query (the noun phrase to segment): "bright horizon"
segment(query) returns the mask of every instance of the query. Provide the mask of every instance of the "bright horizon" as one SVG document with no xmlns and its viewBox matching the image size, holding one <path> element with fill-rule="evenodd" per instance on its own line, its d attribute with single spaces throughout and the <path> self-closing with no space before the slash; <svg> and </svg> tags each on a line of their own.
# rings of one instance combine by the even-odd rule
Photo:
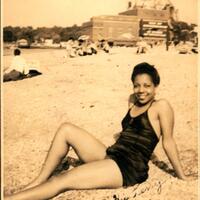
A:
<svg viewBox="0 0 200 200">
<path fill-rule="evenodd" d="M 3 27 L 8 26 L 31 26 L 35 28 L 38 27 L 48 27 L 59 26 L 64 27 L 71 26 L 75 24 L 80 25 L 84 22 L 89 21 L 92 16 L 105 15 L 115 15 L 126 10 L 128 2 L 128 0 L 72 0 L 22 0 L 2 0 L 3 21 Z M 197 0 L 171 0 L 175 7 L 175 8 L 179 10 L 179 20 L 188 22 L 189 23 L 198 23 L 197 8 Z"/>
</svg>

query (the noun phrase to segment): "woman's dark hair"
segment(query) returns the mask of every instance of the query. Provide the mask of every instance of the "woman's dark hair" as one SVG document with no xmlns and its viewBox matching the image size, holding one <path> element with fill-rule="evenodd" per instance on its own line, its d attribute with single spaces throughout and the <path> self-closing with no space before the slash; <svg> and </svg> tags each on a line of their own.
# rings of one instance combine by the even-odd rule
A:
<svg viewBox="0 0 200 200">
<path fill-rule="evenodd" d="M 132 82 L 134 82 L 136 76 L 140 74 L 147 74 L 152 78 L 152 82 L 153 82 L 155 86 L 158 86 L 160 82 L 160 77 L 156 68 L 154 68 L 154 66 L 149 64 L 145 62 L 144 62 L 142 63 L 141 63 L 135 66 L 133 70 L 133 72 L 131 78 Z"/>
<path fill-rule="evenodd" d="M 21 51 L 19 49 L 15 49 L 14 52 L 15 57 L 16 56 L 21 54 Z"/>
</svg>

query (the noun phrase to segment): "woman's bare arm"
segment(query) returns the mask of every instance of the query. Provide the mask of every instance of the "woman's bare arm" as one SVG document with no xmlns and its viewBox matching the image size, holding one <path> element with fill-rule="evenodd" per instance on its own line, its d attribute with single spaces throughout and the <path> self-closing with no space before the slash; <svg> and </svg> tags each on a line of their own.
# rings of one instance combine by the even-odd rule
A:
<svg viewBox="0 0 200 200">
<path fill-rule="evenodd" d="M 173 137 L 174 118 L 174 113 L 172 108 L 169 103 L 165 100 L 161 100 L 157 103 L 159 103 L 159 115 L 160 123 L 162 134 L 162 141 L 164 150 L 176 173 L 178 178 L 182 179 L 186 179 L 186 177 L 183 171 L 180 161 L 177 148 L 175 141 Z"/>
</svg>

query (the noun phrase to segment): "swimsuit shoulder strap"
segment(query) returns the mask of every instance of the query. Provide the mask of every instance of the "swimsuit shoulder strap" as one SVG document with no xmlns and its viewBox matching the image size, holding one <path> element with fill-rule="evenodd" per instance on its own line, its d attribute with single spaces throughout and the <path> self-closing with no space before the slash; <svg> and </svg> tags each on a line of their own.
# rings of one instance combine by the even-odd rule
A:
<svg viewBox="0 0 200 200">
<path fill-rule="evenodd" d="M 155 99 L 153 99 L 149 105 L 146 111 L 148 111 L 151 106 L 153 103 L 154 101 L 155 103 Z"/>
<path fill-rule="evenodd" d="M 140 116 L 144 114 L 148 114 L 147 113 L 152 104 L 155 100 L 152 100 L 152 101 L 149 105 L 147 109 L 143 112 L 136 116 L 135 117 L 135 118 Z M 134 104 L 129 108 L 128 112 L 129 114 L 132 118 L 134 117 L 132 117 L 130 112 L 133 107 L 134 109 L 135 104 Z"/>
</svg>

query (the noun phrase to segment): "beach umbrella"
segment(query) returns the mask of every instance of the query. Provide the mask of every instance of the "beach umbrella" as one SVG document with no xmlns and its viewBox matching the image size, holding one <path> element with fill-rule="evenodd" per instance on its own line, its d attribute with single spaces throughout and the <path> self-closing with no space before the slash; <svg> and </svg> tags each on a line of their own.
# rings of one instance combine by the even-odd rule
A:
<svg viewBox="0 0 200 200">
<path fill-rule="evenodd" d="M 77 39 L 80 40 L 88 40 L 89 38 L 89 36 L 87 35 L 82 35 Z"/>
</svg>

